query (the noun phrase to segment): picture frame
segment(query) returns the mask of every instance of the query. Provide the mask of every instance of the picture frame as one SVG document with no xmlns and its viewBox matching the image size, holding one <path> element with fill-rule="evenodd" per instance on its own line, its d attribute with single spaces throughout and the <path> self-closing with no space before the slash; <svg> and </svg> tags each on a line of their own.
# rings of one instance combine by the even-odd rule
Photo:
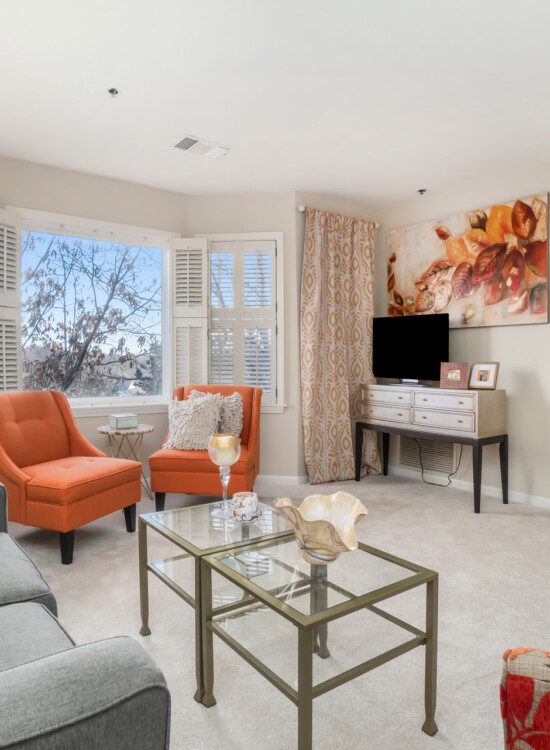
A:
<svg viewBox="0 0 550 750">
<path fill-rule="evenodd" d="M 469 389 L 485 389 L 492 390 L 496 388 L 499 369 L 499 362 L 479 362 L 472 365 L 469 378 Z"/>
<path fill-rule="evenodd" d="M 469 367 L 468 362 L 442 362 L 440 368 L 440 388 L 457 389 L 468 389 Z"/>
</svg>

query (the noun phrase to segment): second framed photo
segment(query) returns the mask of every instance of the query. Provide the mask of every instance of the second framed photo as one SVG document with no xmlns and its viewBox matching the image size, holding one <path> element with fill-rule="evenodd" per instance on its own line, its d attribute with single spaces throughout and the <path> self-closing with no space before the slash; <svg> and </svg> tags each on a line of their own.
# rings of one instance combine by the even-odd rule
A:
<svg viewBox="0 0 550 750">
<path fill-rule="evenodd" d="M 469 388 L 474 389 L 495 389 L 497 381 L 499 368 L 499 362 L 488 362 L 486 363 L 477 363 L 473 364 L 470 373 L 469 384 Z"/>
</svg>

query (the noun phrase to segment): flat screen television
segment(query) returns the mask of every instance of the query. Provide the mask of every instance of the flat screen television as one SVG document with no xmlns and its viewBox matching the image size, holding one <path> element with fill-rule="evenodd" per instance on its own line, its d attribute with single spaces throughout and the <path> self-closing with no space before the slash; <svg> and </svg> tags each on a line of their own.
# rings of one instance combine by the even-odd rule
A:
<svg viewBox="0 0 550 750">
<path fill-rule="evenodd" d="M 395 317 L 379 317 L 373 319 L 373 374 L 379 378 L 396 378 L 406 382 L 415 382 L 421 380 L 440 380 L 440 363 L 449 361 L 449 314 L 441 314 L 415 315 Z"/>
</svg>

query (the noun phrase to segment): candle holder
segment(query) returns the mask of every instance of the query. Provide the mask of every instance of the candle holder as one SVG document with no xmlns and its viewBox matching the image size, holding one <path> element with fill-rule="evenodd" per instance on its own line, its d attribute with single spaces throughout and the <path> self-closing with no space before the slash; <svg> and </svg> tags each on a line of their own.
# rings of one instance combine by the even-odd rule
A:
<svg viewBox="0 0 550 750">
<path fill-rule="evenodd" d="M 208 447 L 208 453 L 210 458 L 219 468 L 220 477 L 222 489 L 222 504 L 221 508 L 216 508 L 212 513 L 212 515 L 225 518 L 229 518 L 229 508 L 227 498 L 227 489 L 230 477 L 230 467 L 239 459 L 241 448 L 240 443 L 240 439 L 230 434 L 214 434 L 210 436 Z"/>
</svg>

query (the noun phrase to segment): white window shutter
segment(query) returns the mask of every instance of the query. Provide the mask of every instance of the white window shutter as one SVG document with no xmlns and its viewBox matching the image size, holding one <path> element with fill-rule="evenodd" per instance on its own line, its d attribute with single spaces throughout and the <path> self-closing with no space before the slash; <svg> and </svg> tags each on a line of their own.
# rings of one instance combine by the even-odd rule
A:
<svg viewBox="0 0 550 750">
<path fill-rule="evenodd" d="M 17 216 L 7 211 L 0 209 L 0 391 L 9 391 L 20 390 L 22 383 L 21 328 L 20 270 L 21 264 L 21 239 L 20 224 Z"/>
<path fill-rule="evenodd" d="M 172 241 L 171 253 L 172 257 L 171 269 L 172 273 L 171 299 L 173 342 L 173 377 L 175 386 L 204 383 L 208 382 L 208 255 L 206 239 L 196 238 L 179 238 Z"/>
<path fill-rule="evenodd" d="M 179 238 L 172 241 L 172 301 L 174 317 L 208 317 L 208 261 L 207 240 L 200 238 Z"/>
</svg>

